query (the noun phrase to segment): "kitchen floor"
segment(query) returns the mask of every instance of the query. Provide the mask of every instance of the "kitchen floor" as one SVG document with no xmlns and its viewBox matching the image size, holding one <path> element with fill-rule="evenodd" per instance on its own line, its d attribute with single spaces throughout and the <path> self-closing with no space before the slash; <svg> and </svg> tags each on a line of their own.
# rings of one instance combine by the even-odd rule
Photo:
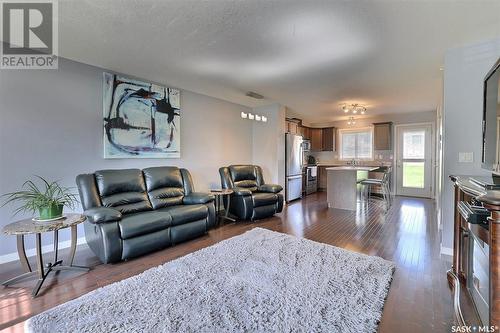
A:
<svg viewBox="0 0 500 333">
<path fill-rule="evenodd" d="M 206 236 L 129 261 L 111 265 L 100 264 L 97 259 L 86 246 L 80 246 L 77 252 L 76 264 L 92 266 L 92 270 L 85 274 L 62 272 L 49 281 L 39 297 L 32 299 L 30 295 L 34 281 L 27 281 L 14 287 L 0 288 L 0 328 L 10 332 L 23 332 L 23 322 L 31 316 L 84 294 L 95 289 L 140 273 L 147 269 L 187 254 L 258 226 L 337 246 L 353 251 L 379 256 L 395 262 L 397 266 L 380 325 L 379 332 L 449 332 L 454 322 L 453 315 L 452 296 L 447 284 L 446 271 L 451 265 L 451 258 L 440 255 L 439 236 L 435 215 L 435 206 L 433 200 L 402 197 L 396 197 L 393 206 L 386 212 L 381 201 L 375 201 L 367 208 L 361 208 L 353 212 L 326 208 L 326 194 L 319 192 L 285 206 L 282 214 L 253 223 L 247 222 L 231 223 L 212 230 Z M 0 281 L 21 273 L 17 263 L 0 265 Z"/>
</svg>

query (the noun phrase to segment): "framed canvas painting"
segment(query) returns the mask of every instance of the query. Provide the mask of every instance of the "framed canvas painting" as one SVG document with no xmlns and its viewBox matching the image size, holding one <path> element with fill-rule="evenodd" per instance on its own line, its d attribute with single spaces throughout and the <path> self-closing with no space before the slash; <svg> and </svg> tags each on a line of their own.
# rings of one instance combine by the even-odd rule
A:
<svg viewBox="0 0 500 333">
<path fill-rule="evenodd" d="M 103 74 L 103 108 L 104 158 L 180 158 L 180 90 L 168 88 L 145 82 L 108 73 Z"/>
</svg>

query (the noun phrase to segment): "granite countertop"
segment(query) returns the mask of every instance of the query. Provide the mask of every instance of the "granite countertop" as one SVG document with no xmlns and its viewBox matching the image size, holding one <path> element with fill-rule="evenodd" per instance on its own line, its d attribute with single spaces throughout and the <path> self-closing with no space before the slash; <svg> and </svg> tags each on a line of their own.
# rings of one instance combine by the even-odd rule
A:
<svg viewBox="0 0 500 333">
<path fill-rule="evenodd" d="M 367 164 L 363 163 L 357 166 L 370 167 L 387 167 L 392 165 L 392 162 L 367 162 L 365 163 Z M 344 162 L 320 162 L 316 164 L 319 167 L 324 167 L 351 166 Z"/>
<path fill-rule="evenodd" d="M 30 218 L 11 223 L 3 227 L 3 233 L 11 235 L 20 235 L 40 233 L 58 230 L 73 226 L 83 222 L 86 218 L 85 215 L 79 214 L 75 214 L 72 213 L 68 214 L 64 214 L 64 217 L 60 219 L 48 221 L 34 221 Z"/>
<path fill-rule="evenodd" d="M 368 166 L 339 166 L 335 167 L 330 167 L 326 168 L 326 170 L 331 171 L 347 171 L 351 170 L 356 171 L 372 171 L 377 169 L 380 167 Z"/>
</svg>

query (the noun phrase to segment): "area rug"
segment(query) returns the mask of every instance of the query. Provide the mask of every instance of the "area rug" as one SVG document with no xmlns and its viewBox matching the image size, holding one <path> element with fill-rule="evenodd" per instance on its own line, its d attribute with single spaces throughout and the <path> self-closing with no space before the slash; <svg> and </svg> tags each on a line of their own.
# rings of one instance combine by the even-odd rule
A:
<svg viewBox="0 0 500 333">
<path fill-rule="evenodd" d="M 245 233 L 223 241 L 160 266 L 148 270 L 138 275 L 101 288 L 35 316 L 27 321 L 25 326 L 28 332 L 242 332 L 373 332 L 377 330 L 385 299 L 389 289 L 394 269 L 394 264 L 381 258 L 352 252 L 328 245 L 260 228 L 255 228 Z"/>
</svg>

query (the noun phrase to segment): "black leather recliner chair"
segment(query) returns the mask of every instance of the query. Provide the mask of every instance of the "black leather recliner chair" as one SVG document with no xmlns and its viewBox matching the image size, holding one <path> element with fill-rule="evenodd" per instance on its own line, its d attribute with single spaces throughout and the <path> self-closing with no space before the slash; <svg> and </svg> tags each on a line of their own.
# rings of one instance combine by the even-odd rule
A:
<svg viewBox="0 0 500 333">
<path fill-rule="evenodd" d="M 82 205 L 87 219 L 84 223 L 85 237 L 89 246 L 103 263 L 112 263 L 138 256 L 205 234 L 215 223 L 214 195 L 194 192 L 193 182 L 188 170 L 175 167 L 153 167 L 142 170 L 137 169 L 107 170 L 97 171 L 93 174 L 80 174 L 76 179 Z"/>
<path fill-rule="evenodd" d="M 280 192 L 284 189 L 279 185 L 269 184 L 265 184 L 262 173 L 262 169 L 258 166 L 252 165 L 232 165 L 228 167 L 223 167 L 219 169 L 222 188 L 227 189 L 231 189 L 235 192 L 230 196 L 230 203 L 229 207 L 230 213 L 244 220 L 251 220 L 260 219 L 271 216 L 282 211 L 283 207 L 283 196 Z"/>
</svg>

